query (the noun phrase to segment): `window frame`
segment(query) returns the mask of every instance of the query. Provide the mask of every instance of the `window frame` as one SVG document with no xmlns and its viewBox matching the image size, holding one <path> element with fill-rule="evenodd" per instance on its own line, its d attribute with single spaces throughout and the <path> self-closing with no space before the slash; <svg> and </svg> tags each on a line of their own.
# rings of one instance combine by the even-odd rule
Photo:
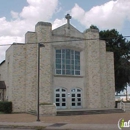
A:
<svg viewBox="0 0 130 130">
<path fill-rule="evenodd" d="M 81 51 L 67 48 L 55 48 L 55 57 L 54 62 L 55 60 L 54 65 L 55 63 L 54 67 L 55 65 L 54 69 L 55 67 L 55 74 L 57 75 L 72 76 L 81 76 Z M 71 57 L 67 59 L 66 54 L 67 56 L 67 51 L 70 51 L 70 56 L 68 57 Z M 65 63 L 62 62 L 65 60 Z M 59 65 L 59 68 L 56 67 Z M 59 63 L 57 62 L 59 59 Z M 56 56 L 60 55 L 59 56 L 59 57 Z M 78 57 L 77 59 L 75 58 Z M 67 62 L 68 60 L 68 64 Z M 68 65 L 68 69 L 67 68 Z M 60 52 L 57 52 L 58 51 Z M 68 71 L 68 74 L 67 72 Z"/>
</svg>

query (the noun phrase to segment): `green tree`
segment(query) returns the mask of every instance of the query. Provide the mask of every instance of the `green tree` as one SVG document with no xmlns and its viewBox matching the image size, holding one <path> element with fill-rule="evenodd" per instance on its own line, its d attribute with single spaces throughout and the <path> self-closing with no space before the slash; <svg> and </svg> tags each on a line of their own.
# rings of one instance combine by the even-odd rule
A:
<svg viewBox="0 0 130 130">
<path fill-rule="evenodd" d="M 99 30 L 97 26 L 93 25 L 92 26 L 91 24 L 90 29 L 95 29 Z"/>
<path fill-rule="evenodd" d="M 105 40 L 106 42 L 106 50 L 109 51 L 114 52 L 114 59 L 115 75 L 115 88 L 116 92 L 119 92 L 124 90 L 128 83 L 129 85 L 130 83 L 130 61 L 129 63 L 130 57 L 130 42 L 123 37 L 117 30 L 113 29 L 112 30 L 108 30 L 100 31 L 100 39 Z"/>
</svg>

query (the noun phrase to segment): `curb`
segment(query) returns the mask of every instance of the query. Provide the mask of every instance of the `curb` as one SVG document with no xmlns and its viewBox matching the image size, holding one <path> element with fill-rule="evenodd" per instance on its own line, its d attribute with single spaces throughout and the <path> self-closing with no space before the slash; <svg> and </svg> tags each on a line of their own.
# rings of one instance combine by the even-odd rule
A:
<svg viewBox="0 0 130 130">
<path fill-rule="evenodd" d="M 15 125 L 0 125 L 0 128 L 7 128 L 18 129 L 16 128 L 21 129 L 28 129 L 41 130 L 45 130 L 46 128 L 46 126 L 29 126 Z"/>
</svg>

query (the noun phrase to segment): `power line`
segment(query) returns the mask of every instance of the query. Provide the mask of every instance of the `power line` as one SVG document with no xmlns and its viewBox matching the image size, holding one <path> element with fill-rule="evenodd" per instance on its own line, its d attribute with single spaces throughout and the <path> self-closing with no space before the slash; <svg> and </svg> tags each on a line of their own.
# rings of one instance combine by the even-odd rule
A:
<svg viewBox="0 0 130 130">
<path fill-rule="evenodd" d="M 108 38 L 97 38 L 87 39 L 81 38 L 73 39 L 72 37 L 73 40 L 57 41 L 52 41 L 46 42 L 42 42 L 43 44 L 46 43 L 52 43 L 65 42 L 79 41 L 95 40 L 107 40 L 115 38 L 118 38 L 116 37 L 110 37 Z M 5 46 L 18 45 L 24 45 L 24 43 L 20 44 L 21 43 L 14 43 L 12 44 L 1 44 L 0 46 Z M 36 43 L 26 43 L 29 44 L 38 44 Z M 122 36 L 125 37 L 130 37 L 130 36 Z M 66 37 L 65 36 L 65 38 L 66 38 Z M 68 38 L 69 38 L 69 37 L 68 36 Z M 75 36 L 75 38 L 76 38 L 76 37 Z"/>
<path fill-rule="evenodd" d="M 46 42 L 42 42 L 43 44 L 46 43 L 55 43 L 62 42 L 66 42 L 79 41 L 92 40 L 99 40 L 99 38 L 95 38 L 97 39 L 78 39 L 72 40 L 58 41 L 52 41 Z M 12 44 L 6 44 L 0 45 L 0 46 L 4 46 L 15 45 L 22 45 L 18 43 L 14 43 Z M 26 43 L 29 44 L 38 44 L 36 43 Z M 24 44 L 25 43 L 21 44 L 24 45 Z"/>
<path fill-rule="evenodd" d="M 0 46 L 9 46 L 14 44 L 3 44 L 1 45 Z"/>
</svg>

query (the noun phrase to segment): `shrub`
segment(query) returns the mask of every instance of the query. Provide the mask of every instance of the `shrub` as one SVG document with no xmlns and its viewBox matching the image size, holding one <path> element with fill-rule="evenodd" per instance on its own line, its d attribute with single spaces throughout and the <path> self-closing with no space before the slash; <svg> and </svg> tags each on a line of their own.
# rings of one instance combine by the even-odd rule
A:
<svg viewBox="0 0 130 130">
<path fill-rule="evenodd" d="M 12 113 L 12 102 L 4 101 L 0 101 L 0 112 L 8 113 Z"/>
</svg>

